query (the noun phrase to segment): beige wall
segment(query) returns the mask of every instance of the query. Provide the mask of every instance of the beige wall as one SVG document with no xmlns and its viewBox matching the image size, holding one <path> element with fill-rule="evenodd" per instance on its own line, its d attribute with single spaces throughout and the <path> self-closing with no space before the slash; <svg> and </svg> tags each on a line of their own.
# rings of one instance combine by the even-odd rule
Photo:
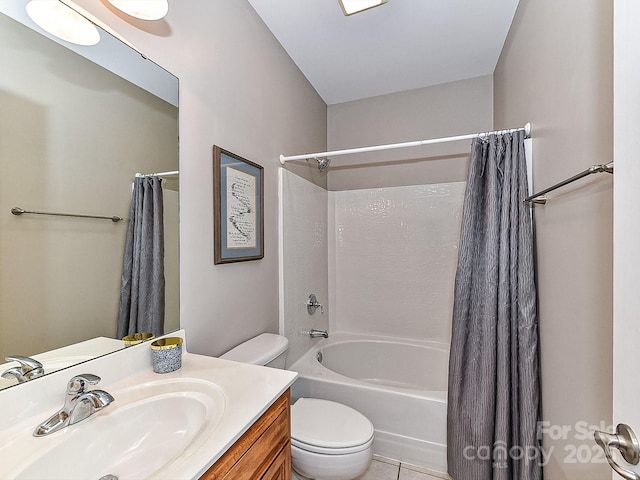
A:
<svg viewBox="0 0 640 480">
<path fill-rule="evenodd" d="M 278 331 L 278 183 L 279 155 L 326 149 L 326 106 L 246 0 L 190 0 L 186 2 L 170 2 L 170 11 L 165 20 L 158 22 L 136 21 L 108 10 L 107 3 L 94 0 L 77 0 L 76 3 L 104 22 L 152 59 L 180 77 L 180 190 L 181 326 L 186 329 L 188 350 L 216 356 L 257 333 Z M 212 148 L 215 144 L 263 166 L 265 179 L 265 254 L 263 260 L 213 266 L 213 209 Z"/>
<path fill-rule="evenodd" d="M 179 314 L 180 304 L 180 292 L 179 231 L 179 191 L 171 189 L 171 182 L 168 178 L 163 185 L 163 206 L 164 250 L 165 255 L 164 262 L 165 286 L 165 316 L 164 329 L 165 333 L 174 331 L 180 328 Z"/>
<path fill-rule="evenodd" d="M 566 425 L 571 428 L 565 440 L 554 441 L 548 434 L 544 438 L 545 451 L 554 451 L 545 474 L 548 479 L 592 479 L 611 478 L 607 464 L 572 462 L 571 449 L 584 444 L 595 455 L 593 439 L 576 439 L 576 422 L 583 421 L 595 425 L 612 423 L 612 178 L 607 175 L 598 175 L 553 193 L 547 206 L 535 207 L 540 315 L 543 419 L 553 425 Z M 538 189 L 555 183 L 595 164 L 612 161 L 612 2 L 600 0 L 521 0 L 516 16 L 495 72 L 495 127 L 502 128 L 531 121 L 533 125 L 534 183 Z"/>
<path fill-rule="evenodd" d="M 493 79 L 491 75 L 481 77 L 339 104 L 328 106 L 328 150 L 404 142 L 474 133 L 491 129 L 493 120 Z M 328 175 L 328 189 L 340 190 L 466 181 L 468 166 L 470 140 L 451 143 L 334 157 Z"/>
<path fill-rule="evenodd" d="M 31 355 L 97 336 L 115 337 L 124 245 L 131 194 L 131 186 L 135 173 L 177 169 L 177 109 L 0 14 L 0 61 L 3 69 L 0 78 L 0 252 L 0 359 L 10 354 Z M 13 205 L 32 210 L 120 216 L 126 219 L 118 223 L 102 220 L 26 215 L 18 217 L 9 213 Z M 168 292 L 167 313 L 174 327 L 177 323 L 177 300 Z M 168 285 L 176 285 L 177 268 L 167 270 Z M 169 264 L 177 265 L 177 248 L 168 248 Z M 177 227 L 177 216 L 172 223 Z"/>
</svg>

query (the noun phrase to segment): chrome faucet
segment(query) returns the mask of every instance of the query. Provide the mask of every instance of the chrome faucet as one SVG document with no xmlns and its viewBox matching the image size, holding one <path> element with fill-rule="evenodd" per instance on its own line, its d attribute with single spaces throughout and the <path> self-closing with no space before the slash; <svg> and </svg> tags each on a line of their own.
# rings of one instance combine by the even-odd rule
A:
<svg viewBox="0 0 640 480">
<path fill-rule="evenodd" d="M 5 357 L 5 360 L 9 362 L 14 361 L 19 363 L 20 365 L 8 369 L 3 372 L 1 376 L 4 378 L 9 379 L 16 378 L 20 384 L 44 375 L 44 366 L 38 361 L 29 357 L 27 357 L 16 355 Z"/>
<path fill-rule="evenodd" d="M 311 329 L 309 332 L 310 337 L 313 338 L 320 338 L 318 337 L 328 338 L 328 332 L 325 330 Z"/>
<path fill-rule="evenodd" d="M 43 422 L 34 431 L 33 435 L 37 437 L 48 435 L 68 426 L 79 422 L 91 416 L 109 405 L 115 400 L 110 394 L 102 390 L 86 390 L 87 385 L 95 385 L 101 380 L 98 376 L 91 374 L 81 374 L 72 378 L 68 383 L 66 393 L 65 401 L 62 409 Z"/>
<path fill-rule="evenodd" d="M 324 314 L 324 308 L 322 304 L 318 302 L 316 295 L 312 293 L 311 295 L 310 293 L 308 300 L 306 304 L 309 315 L 313 315 L 318 307 L 321 311 L 321 314 Z"/>
</svg>

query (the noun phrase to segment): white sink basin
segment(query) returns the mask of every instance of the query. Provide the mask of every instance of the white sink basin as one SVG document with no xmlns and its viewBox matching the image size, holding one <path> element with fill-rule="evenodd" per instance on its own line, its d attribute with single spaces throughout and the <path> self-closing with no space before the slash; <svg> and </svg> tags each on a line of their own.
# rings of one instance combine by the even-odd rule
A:
<svg viewBox="0 0 640 480">
<path fill-rule="evenodd" d="M 158 381 L 111 393 L 115 398 L 115 402 L 86 420 L 41 438 L 27 438 L 25 442 L 17 441 L 12 447 L 31 453 L 21 467 L 10 473 L 7 478 L 66 480 L 83 479 L 98 479 L 108 474 L 114 475 L 120 480 L 146 478 L 169 464 L 180 456 L 196 449 L 212 432 L 222 417 L 225 409 L 225 397 L 220 388 L 213 383 L 195 379 L 174 379 L 170 381 Z M 2 455 L 11 454 L 3 449 Z"/>
<path fill-rule="evenodd" d="M 16 387 L 0 391 L 0 479 L 81 479 L 96 480 L 110 474 L 122 480 L 197 480 L 264 412 L 293 382 L 298 374 L 294 372 L 228 361 L 208 356 L 192 354 L 183 348 L 182 368 L 168 374 L 157 374 L 153 372 L 149 345 L 140 344 L 58 371 Z M 47 419 L 63 406 L 66 385 L 73 376 L 88 373 L 101 377 L 101 382 L 89 389 L 104 389 L 116 399 L 109 406 L 85 420 L 43 437 L 34 437 L 33 432 L 39 424 Z M 81 355 L 86 352 L 54 352 L 57 359 L 69 355 Z M 184 331 L 178 331 L 177 335 L 184 339 Z"/>
</svg>

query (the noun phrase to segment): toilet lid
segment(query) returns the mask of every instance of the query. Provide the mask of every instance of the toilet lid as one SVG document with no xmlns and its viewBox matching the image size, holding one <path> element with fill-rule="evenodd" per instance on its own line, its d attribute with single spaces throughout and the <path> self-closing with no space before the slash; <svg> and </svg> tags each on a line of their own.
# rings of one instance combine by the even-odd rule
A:
<svg viewBox="0 0 640 480">
<path fill-rule="evenodd" d="M 265 365 L 276 358 L 288 349 L 288 338 L 279 335 L 268 333 L 263 333 L 244 342 L 219 357 L 219 358 L 229 360 L 259 365 Z"/>
<path fill-rule="evenodd" d="M 366 448 L 372 441 L 374 433 L 373 425 L 365 416 L 353 409 L 343 404 L 321 399 L 300 398 L 291 408 L 291 432 L 292 444 L 314 451 L 320 449 L 347 449 L 351 450 L 355 447 L 362 446 Z"/>
</svg>

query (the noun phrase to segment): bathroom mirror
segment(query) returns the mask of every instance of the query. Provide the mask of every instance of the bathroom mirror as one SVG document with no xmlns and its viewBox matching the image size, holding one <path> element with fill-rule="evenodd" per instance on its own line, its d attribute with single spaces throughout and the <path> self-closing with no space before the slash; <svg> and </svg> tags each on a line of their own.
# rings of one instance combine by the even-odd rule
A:
<svg viewBox="0 0 640 480">
<path fill-rule="evenodd" d="M 134 175 L 178 171 L 178 79 L 101 29 L 99 44 L 83 48 L 44 34 L 25 13 L 26 0 L 10 0 L 0 3 L 0 60 L 3 72 L 0 76 L 0 178 L 0 365 L 8 355 L 32 356 L 48 351 L 56 370 L 124 346 L 115 339 L 123 256 Z M 164 181 L 165 278 L 166 284 L 165 333 L 179 328 L 178 204 L 178 178 L 175 174 Z M 123 217 L 121 222 L 94 218 L 10 213 L 15 206 L 30 211 Z M 73 344 L 73 349 L 57 350 Z"/>
</svg>

